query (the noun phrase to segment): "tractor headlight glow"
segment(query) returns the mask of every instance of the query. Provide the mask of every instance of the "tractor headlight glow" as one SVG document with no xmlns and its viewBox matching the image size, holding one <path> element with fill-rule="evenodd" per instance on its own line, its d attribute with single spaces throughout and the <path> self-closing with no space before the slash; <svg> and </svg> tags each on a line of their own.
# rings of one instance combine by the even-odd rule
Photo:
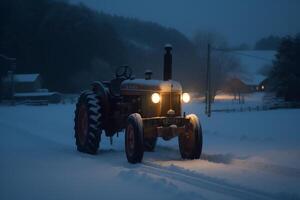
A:
<svg viewBox="0 0 300 200">
<path fill-rule="evenodd" d="M 155 103 L 155 104 L 160 102 L 160 95 L 157 93 L 153 93 L 151 97 L 152 102 Z"/>
<path fill-rule="evenodd" d="M 188 103 L 190 100 L 190 95 L 187 93 L 183 93 L 182 95 L 182 99 L 184 103 Z"/>
</svg>

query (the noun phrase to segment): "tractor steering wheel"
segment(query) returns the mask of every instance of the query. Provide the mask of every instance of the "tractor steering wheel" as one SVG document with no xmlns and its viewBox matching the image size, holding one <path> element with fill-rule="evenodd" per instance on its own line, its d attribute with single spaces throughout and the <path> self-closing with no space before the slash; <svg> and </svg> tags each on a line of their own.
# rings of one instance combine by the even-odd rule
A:
<svg viewBox="0 0 300 200">
<path fill-rule="evenodd" d="M 121 66 L 117 68 L 116 73 L 116 77 L 119 78 L 123 78 L 130 79 L 132 74 L 132 69 L 128 66 Z"/>
</svg>

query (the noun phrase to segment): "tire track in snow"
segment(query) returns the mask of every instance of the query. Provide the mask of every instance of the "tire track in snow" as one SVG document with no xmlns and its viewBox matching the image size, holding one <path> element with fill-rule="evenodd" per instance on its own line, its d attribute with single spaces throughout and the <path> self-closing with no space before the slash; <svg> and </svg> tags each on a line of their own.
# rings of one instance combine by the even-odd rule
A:
<svg viewBox="0 0 300 200">
<path fill-rule="evenodd" d="M 300 179 L 300 169 L 287 166 L 284 166 L 276 164 L 271 164 L 262 162 L 258 162 L 239 160 L 235 160 L 234 162 L 240 167 L 246 169 L 250 169 L 252 168 L 260 170 L 264 172 L 271 173 L 284 176 L 296 178 Z"/>
<path fill-rule="evenodd" d="M 201 158 L 203 160 L 205 160 L 212 163 L 220 163 L 229 165 L 232 164 L 236 167 L 243 169 L 255 169 L 259 170 L 263 172 L 277 174 L 275 175 L 280 175 L 289 177 L 298 178 L 300 179 L 300 169 L 292 167 L 275 164 L 268 163 L 266 162 L 254 161 L 248 160 L 249 157 L 244 158 L 230 154 L 203 154 Z"/>
<path fill-rule="evenodd" d="M 287 166 L 276 164 L 269 163 L 265 162 L 248 160 L 250 156 L 245 157 L 237 156 L 233 154 L 210 154 L 202 153 L 202 154 L 200 159 L 211 163 L 218 164 L 224 164 L 229 165 L 233 164 L 235 168 L 236 167 L 242 169 L 251 170 L 255 169 L 265 173 L 271 173 L 276 175 L 280 175 L 293 178 L 297 178 L 300 179 L 300 169 L 298 168 Z M 167 158 L 169 158 L 169 160 L 175 160 L 177 158 L 175 157 L 170 157 L 166 154 L 165 156 L 164 154 L 164 160 L 168 160 Z M 175 149 L 172 148 L 164 147 L 160 147 L 159 146 L 160 150 L 167 149 L 169 153 Z M 175 150 L 176 154 L 177 154 L 177 150 Z M 162 153 L 161 151 L 158 152 Z"/>
<path fill-rule="evenodd" d="M 172 168 L 163 167 L 153 163 L 145 161 L 147 162 L 144 162 L 136 168 L 129 168 L 137 172 L 142 172 L 144 173 L 161 177 L 190 185 L 200 189 L 208 190 L 208 191 L 222 194 L 226 196 L 230 196 L 238 199 L 253 200 L 261 200 L 282 199 L 272 194 L 261 191 L 247 188 L 242 186 L 231 184 L 220 179 L 212 178 L 204 175 L 198 174 L 192 172 L 186 171 L 176 167 Z"/>
</svg>

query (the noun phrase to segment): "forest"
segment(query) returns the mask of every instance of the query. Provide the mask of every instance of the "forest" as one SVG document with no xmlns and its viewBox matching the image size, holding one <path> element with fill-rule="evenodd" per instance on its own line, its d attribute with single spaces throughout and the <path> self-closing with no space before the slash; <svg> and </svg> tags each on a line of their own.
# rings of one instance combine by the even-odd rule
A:
<svg viewBox="0 0 300 200">
<path fill-rule="evenodd" d="M 197 48 L 186 36 L 174 29 L 165 27 L 155 23 L 142 21 L 137 19 L 115 16 L 91 10 L 82 4 L 78 5 L 72 5 L 64 1 L 42 0 L 1 0 L 0 5 L 0 52 L 8 56 L 17 58 L 16 73 L 40 73 L 43 79 L 44 87 L 61 92 L 77 92 L 85 88 L 94 80 L 108 80 L 113 78 L 115 69 L 121 65 L 128 65 L 132 67 L 136 77 L 141 77 L 146 69 L 152 69 L 155 78 L 160 79 L 162 75 L 163 55 L 163 47 L 167 42 L 173 45 L 174 78 L 181 81 L 185 81 L 185 87 L 191 90 L 203 90 L 205 66 L 201 65 L 197 53 Z M 10 67 L 8 62 L 1 60 L 1 70 L 2 76 Z"/>
</svg>

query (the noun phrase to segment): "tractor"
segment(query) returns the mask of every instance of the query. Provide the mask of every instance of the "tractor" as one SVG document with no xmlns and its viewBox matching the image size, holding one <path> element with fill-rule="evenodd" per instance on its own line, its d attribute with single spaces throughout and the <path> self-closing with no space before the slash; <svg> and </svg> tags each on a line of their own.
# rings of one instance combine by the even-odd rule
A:
<svg viewBox="0 0 300 200">
<path fill-rule="evenodd" d="M 112 137 L 125 129 L 125 150 L 127 159 L 129 163 L 138 163 L 142 162 L 144 151 L 154 151 L 157 142 L 157 138 L 160 137 L 166 141 L 178 136 L 180 154 L 183 159 L 199 159 L 202 151 L 202 130 L 200 122 L 197 116 L 193 114 L 186 115 L 182 110 L 182 104 L 190 102 L 190 95 L 187 93 L 183 93 L 181 83 L 172 80 L 172 45 L 165 45 L 164 65 L 163 80 L 155 80 L 151 78 L 153 72 L 146 70 L 144 78 L 140 79 L 135 78 L 132 74 L 132 69 L 127 66 L 122 66 L 117 69 L 115 73 L 115 78 L 110 81 L 97 81 L 91 84 L 91 89 L 82 92 L 78 99 L 75 112 L 75 138 L 78 151 L 91 154 L 96 154 L 98 150 L 102 134 L 104 133 L 108 137 Z"/>
</svg>

